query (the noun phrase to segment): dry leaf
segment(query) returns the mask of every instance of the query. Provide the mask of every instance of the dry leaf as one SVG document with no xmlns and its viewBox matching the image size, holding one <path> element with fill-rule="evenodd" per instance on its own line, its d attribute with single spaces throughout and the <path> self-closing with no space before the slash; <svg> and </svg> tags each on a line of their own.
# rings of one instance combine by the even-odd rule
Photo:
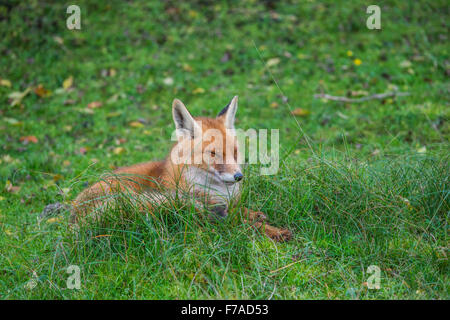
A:
<svg viewBox="0 0 450 320">
<path fill-rule="evenodd" d="M 406 60 L 405 60 L 401 62 L 400 65 L 401 68 L 409 68 L 413 65 L 412 64 L 410 61 Z"/>
<path fill-rule="evenodd" d="M 201 88 L 195 88 L 197 89 L 193 90 L 193 94 L 201 94 L 205 92 L 205 89 Z"/>
<path fill-rule="evenodd" d="M 90 103 L 86 106 L 90 109 L 93 109 L 98 108 L 102 106 L 102 102 L 98 101 L 95 101 Z"/>
<path fill-rule="evenodd" d="M 0 78 L 0 86 L 9 87 L 11 87 L 11 81 L 8 81 L 10 80 Z"/>
<path fill-rule="evenodd" d="M 292 113 L 293 115 L 298 116 L 303 116 L 301 117 L 308 116 L 310 113 L 310 111 L 305 109 L 299 108 L 298 108 L 292 111 Z"/>
<path fill-rule="evenodd" d="M 118 147 L 114 148 L 113 152 L 114 154 L 119 155 L 125 153 L 125 149 L 122 147 Z"/>
<path fill-rule="evenodd" d="M 48 90 L 44 88 L 42 84 L 39 84 L 34 90 L 35 94 L 39 96 L 40 97 L 45 97 L 50 96 L 51 92 Z"/>
<path fill-rule="evenodd" d="M 164 79 L 163 82 L 164 84 L 169 86 L 173 85 L 174 81 L 173 78 L 169 77 L 168 77 Z"/>
<path fill-rule="evenodd" d="M 13 106 L 20 104 L 23 99 L 31 90 L 31 88 L 27 88 L 25 91 L 21 92 L 13 92 L 8 95 L 8 97 L 10 100 L 10 105 Z"/>
<path fill-rule="evenodd" d="M 276 65 L 279 64 L 280 60 L 279 58 L 271 58 L 273 59 L 269 59 L 266 64 L 267 67 L 271 67 Z"/>
<path fill-rule="evenodd" d="M 193 71 L 192 67 L 188 64 L 184 63 L 182 67 L 184 71 L 188 72 L 192 72 Z"/>
<path fill-rule="evenodd" d="M 426 146 L 424 146 L 420 148 L 416 151 L 419 153 L 426 153 L 427 149 L 426 150 Z"/>
<path fill-rule="evenodd" d="M 71 86 L 72 88 L 73 82 L 73 78 L 71 75 L 70 77 L 63 81 L 63 88 L 66 90 L 70 88 Z"/>
<path fill-rule="evenodd" d="M 20 141 L 26 144 L 28 143 L 32 143 L 36 144 L 38 141 L 38 139 L 34 136 L 24 136 L 20 138 Z"/>
<path fill-rule="evenodd" d="M 130 126 L 134 128 L 140 128 L 144 126 L 141 122 L 137 121 L 133 121 L 129 123 Z"/>
<path fill-rule="evenodd" d="M 20 191 L 20 187 L 18 186 L 13 186 L 11 182 L 12 181 L 7 180 L 5 186 L 5 190 L 8 192 L 12 193 L 16 193 Z"/>
</svg>

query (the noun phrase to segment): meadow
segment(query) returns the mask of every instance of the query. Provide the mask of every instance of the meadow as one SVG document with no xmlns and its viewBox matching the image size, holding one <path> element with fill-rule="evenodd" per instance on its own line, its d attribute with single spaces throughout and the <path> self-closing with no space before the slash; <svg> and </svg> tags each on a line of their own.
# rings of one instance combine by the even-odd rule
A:
<svg viewBox="0 0 450 320">
<path fill-rule="evenodd" d="M 75 1 L 81 10 L 81 30 L 67 29 L 67 4 L 61 1 L 8 1 L 0 6 L 0 299 L 449 299 L 448 226 L 450 208 L 449 193 L 449 109 L 448 1 L 377 1 L 381 9 L 381 30 L 371 30 L 366 27 L 368 1 L 167 1 Z M 242 205 L 265 212 L 272 224 L 290 229 L 294 235 L 291 241 L 277 244 L 233 218 L 216 224 L 200 218 L 192 208 L 161 208 L 154 217 L 146 217 L 130 209 L 133 219 L 117 219 L 95 233 L 75 237 L 67 228 L 68 209 L 48 217 L 41 212 L 50 204 L 69 205 L 81 190 L 117 167 L 165 157 L 170 149 L 173 124 L 170 105 L 175 97 L 182 100 L 194 116 L 214 116 L 236 95 L 240 96 L 236 126 L 243 129 L 280 129 L 280 169 L 276 175 L 261 175 L 258 164 L 246 167 Z M 71 264 L 81 268 L 81 289 L 67 289 L 68 269 Z M 370 289 L 370 265 L 380 269 L 380 289 Z M 380 100 L 372 95 L 389 93 Z"/>
</svg>

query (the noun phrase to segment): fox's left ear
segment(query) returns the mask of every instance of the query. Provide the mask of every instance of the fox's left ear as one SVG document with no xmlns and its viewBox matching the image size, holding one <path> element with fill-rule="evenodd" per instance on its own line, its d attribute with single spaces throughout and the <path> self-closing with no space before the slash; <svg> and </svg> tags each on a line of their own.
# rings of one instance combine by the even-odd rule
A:
<svg viewBox="0 0 450 320">
<path fill-rule="evenodd" d="M 238 105 L 238 96 L 234 96 L 230 103 L 218 114 L 217 118 L 223 118 L 224 123 L 226 128 L 230 129 L 234 129 L 234 127 L 235 117 Z"/>
</svg>

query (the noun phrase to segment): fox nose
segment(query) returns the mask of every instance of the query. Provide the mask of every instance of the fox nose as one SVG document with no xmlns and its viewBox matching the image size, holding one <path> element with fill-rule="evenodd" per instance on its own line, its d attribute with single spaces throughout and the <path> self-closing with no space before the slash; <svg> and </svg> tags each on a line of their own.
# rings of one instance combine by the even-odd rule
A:
<svg viewBox="0 0 450 320">
<path fill-rule="evenodd" d="M 242 173 L 239 172 L 235 174 L 234 177 L 235 181 L 241 181 L 243 177 Z"/>
</svg>

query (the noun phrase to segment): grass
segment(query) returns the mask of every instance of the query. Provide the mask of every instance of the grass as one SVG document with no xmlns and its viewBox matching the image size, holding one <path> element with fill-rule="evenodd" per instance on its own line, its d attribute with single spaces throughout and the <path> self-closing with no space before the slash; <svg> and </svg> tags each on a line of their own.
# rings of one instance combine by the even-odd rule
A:
<svg viewBox="0 0 450 320">
<path fill-rule="evenodd" d="M 226 299 L 448 299 L 449 142 L 447 1 L 380 1 L 382 30 L 366 29 L 366 2 L 305 1 L 271 2 L 221 2 L 205 7 L 200 1 L 189 4 L 176 2 L 114 1 L 108 4 L 77 1 L 81 9 L 82 30 L 72 32 L 65 27 L 65 6 L 62 2 L 12 1 L 0 7 L 0 78 L 4 80 L 0 86 L 0 295 L 2 299 L 177 299 Z M 46 205 L 57 202 L 69 203 L 84 187 L 115 167 L 165 157 L 173 127 L 170 111 L 171 100 L 178 96 L 195 115 L 214 116 L 236 93 L 241 97 L 236 126 L 244 129 L 275 128 L 280 130 L 280 171 L 275 176 L 259 176 L 258 167 L 250 166 L 246 175 L 243 202 L 250 208 L 264 211 L 274 225 L 287 227 L 295 233 L 293 241 L 277 245 L 232 219 L 213 225 L 197 216 L 189 207 L 179 211 L 163 208 L 151 219 L 129 210 L 134 219 L 113 219 L 109 226 L 76 239 L 67 230 L 66 215 L 41 221 L 37 218 Z M 316 93 L 359 97 L 396 89 L 411 95 L 353 104 L 314 99 Z M 81 290 L 66 289 L 67 267 L 73 264 L 81 267 Z M 377 265 L 381 271 L 381 289 L 367 289 L 369 265 Z M 13 107 L 8 96 L 13 92 L 22 92 L 33 89 Z M 289 112 L 300 107 L 305 115 L 294 117 Z M 72 87 L 63 90 L 64 79 L 73 78 Z M 86 107 L 95 100 L 103 103 L 98 109 Z M 37 282 L 32 290 L 25 286 L 31 278 Z M 33 92 L 40 83 L 45 90 Z"/>
</svg>

